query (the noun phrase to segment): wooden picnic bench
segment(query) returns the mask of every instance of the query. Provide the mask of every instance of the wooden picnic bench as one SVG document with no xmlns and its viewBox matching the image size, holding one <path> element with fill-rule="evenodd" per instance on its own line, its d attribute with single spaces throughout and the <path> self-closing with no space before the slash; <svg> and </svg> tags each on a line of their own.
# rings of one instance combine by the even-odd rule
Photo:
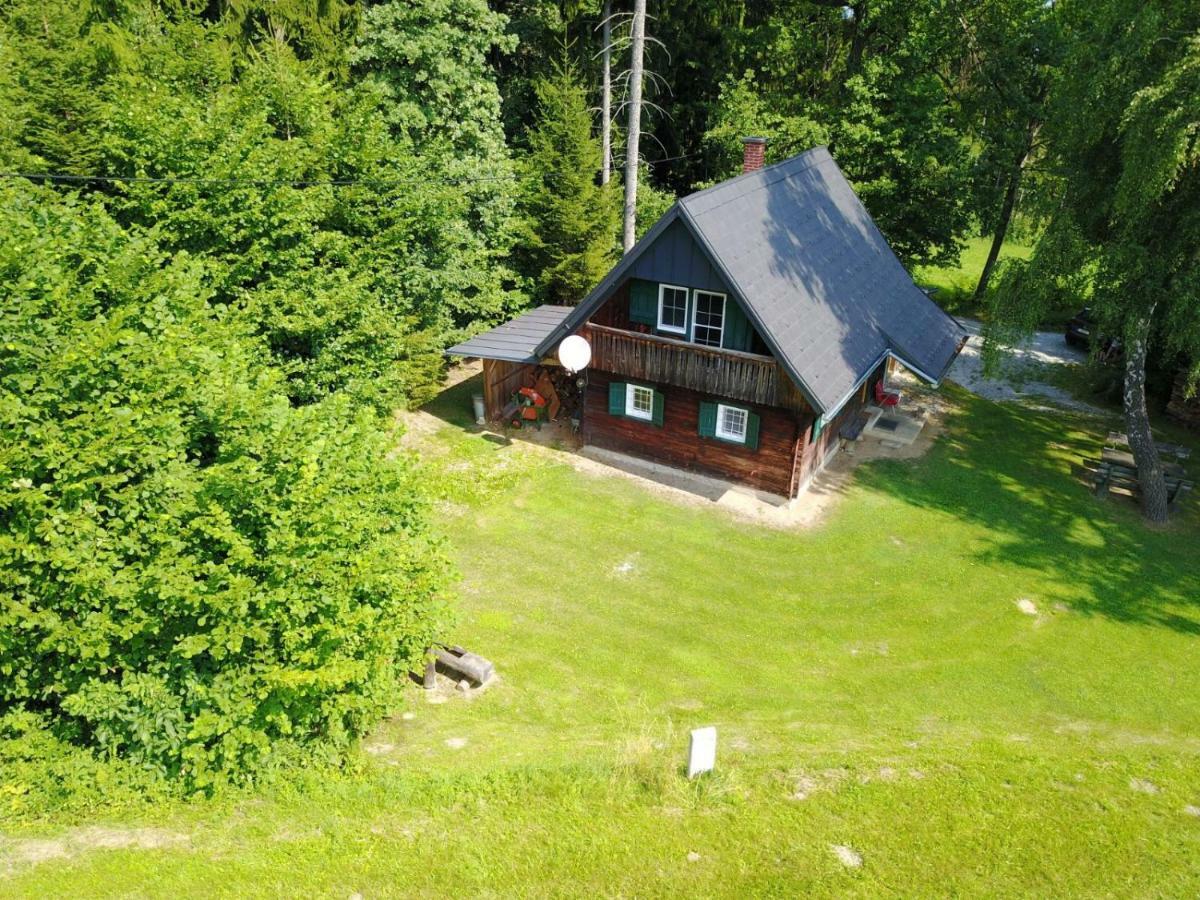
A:
<svg viewBox="0 0 1200 900">
<path fill-rule="evenodd" d="M 1126 490 L 1134 497 L 1140 494 L 1137 466 L 1131 453 L 1105 447 L 1097 464 L 1094 479 L 1094 490 L 1097 496 L 1106 496 L 1114 487 Z M 1167 492 L 1168 508 L 1174 508 L 1179 500 L 1194 488 L 1194 482 L 1190 480 L 1182 467 L 1172 463 L 1163 463 L 1163 469 Z"/>
<path fill-rule="evenodd" d="M 840 438 L 847 441 L 857 441 L 861 437 L 864 430 L 870 419 L 870 414 L 864 410 L 859 412 L 854 418 L 842 425 L 838 433 Z"/>
<path fill-rule="evenodd" d="M 1155 445 L 1160 457 L 1173 456 L 1180 461 L 1188 459 L 1191 453 L 1191 448 L 1180 445 L 1156 441 Z M 1109 432 L 1107 438 L 1105 446 L 1117 449 L 1126 450 L 1130 449 L 1127 435 L 1119 432 Z"/>
</svg>

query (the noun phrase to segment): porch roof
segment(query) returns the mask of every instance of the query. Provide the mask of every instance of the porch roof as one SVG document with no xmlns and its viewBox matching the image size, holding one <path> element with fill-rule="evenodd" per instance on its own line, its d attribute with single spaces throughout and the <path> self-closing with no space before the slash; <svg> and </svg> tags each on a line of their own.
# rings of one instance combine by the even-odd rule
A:
<svg viewBox="0 0 1200 900">
<path fill-rule="evenodd" d="M 537 349 L 564 320 L 571 311 L 573 307 L 550 305 L 542 305 L 504 324 L 475 336 L 448 349 L 446 354 L 521 363 L 536 363 L 542 358 Z"/>
</svg>

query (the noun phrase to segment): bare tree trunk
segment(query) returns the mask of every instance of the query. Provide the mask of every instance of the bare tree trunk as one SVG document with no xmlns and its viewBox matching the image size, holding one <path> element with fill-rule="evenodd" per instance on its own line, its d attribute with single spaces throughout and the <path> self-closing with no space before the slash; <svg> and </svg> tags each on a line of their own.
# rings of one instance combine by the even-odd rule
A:
<svg viewBox="0 0 1200 900">
<path fill-rule="evenodd" d="M 981 301 L 985 296 L 1015 208 L 1015 204 L 1023 174 L 1024 167 L 1031 153 L 1038 128 L 1037 123 L 1032 123 L 1028 131 L 1029 139 L 1017 157 L 1010 172 L 999 220 L 994 231 L 989 253 L 973 296 L 975 302 Z"/>
<path fill-rule="evenodd" d="M 868 12 L 868 5 L 867 0 L 859 0 L 849 5 L 852 12 L 852 36 L 847 65 L 846 78 L 852 77 L 861 71 L 863 58 L 868 35 L 866 19 Z"/>
<path fill-rule="evenodd" d="M 1136 321 L 1125 347 L 1125 373 L 1123 402 L 1129 443 L 1138 469 L 1138 477 L 1141 490 L 1143 514 L 1151 523 L 1165 523 L 1168 517 L 1167 496 L 1162 467 L 1151 431 L 1145 395 L 1145 370 L 1151 318 L 1153 306 Z"/>
<path fill-rule="evenodd" d="M 996 264 L 1010 224 L 1023 171 L 1023 167 L 1028 154 L 1022 154 L 1019 161 L 1010 172 L 1004 199 L 987 258 L 972 298 L 977 302 L 985 296 Z"/>
<path fill-rule="evenodd" d="M 626 143 L 624 219 L 623 224 L 623 251 L 628 253 L 636 242 L 636 204 L 639 169 L 638 164 L 643 81 L 643 62 L 646 10 L 646 0 L 635 0 L 631 30 L 631 61 Z"/>
<path fill-rule="evenodd" d="M 602 159 L 601 184 L 608 184 L 611 178 L 611 41 L 612 37 L 611 26 L 611 0 L 604 0 L 603 6 L 602 39 L 602 82 L 601 115 Z"/>
</svg>

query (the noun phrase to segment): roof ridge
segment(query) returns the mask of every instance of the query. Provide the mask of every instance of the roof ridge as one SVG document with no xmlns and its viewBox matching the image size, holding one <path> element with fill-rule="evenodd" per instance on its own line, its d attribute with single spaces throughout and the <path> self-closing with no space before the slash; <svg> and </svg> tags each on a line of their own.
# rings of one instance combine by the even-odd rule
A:
<svg viewBox="0 0 1200 900">
<path fill-rule="evenodd" d="M 681 204 L 730 186 L 740 181 L 759 178 L 772 171 L 823 151 L 828 159 L 832 161 L 832 157 L 826 145 L 818 145 L 807 150 L 778 162 L 750 172 L 745 172 L 679 198 L 676 202 Z M 814 166 L 808 166 L 796 172 L 804 171 Z"/>
</svg>

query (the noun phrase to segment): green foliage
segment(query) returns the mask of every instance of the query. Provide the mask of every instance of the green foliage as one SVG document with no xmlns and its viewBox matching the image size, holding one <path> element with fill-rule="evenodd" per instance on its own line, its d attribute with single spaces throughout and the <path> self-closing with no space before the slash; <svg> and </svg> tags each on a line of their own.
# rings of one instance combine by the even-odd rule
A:
<svg viewBox="0 0 1200 900">
<path fill-rule="evenodd" d="M 383 409 L 424 399 L 439 378 L 439 345 L 448 329 L 448 296 L 462 297 L 458 283 L 444 274 L 456 245 L 434 238 L 462 228 L 470 209 L 444 184 L 414 190 L 422 171 L 421 160 L 390 137 L 381 110 L 383 97 L 363 87 L 334 92 L 313 65 L 297 60 L 288 48 L 273 44 L 245 66 L 237 80 L 196 96 L 179 81 L 169 98 L 160 98 L 157 86 L 181 75 L 187 61 L 168 50 L 161 64 L 119 79 L 105 137 L 107 171 L 216 179 L 175 185 L 129 184 L 108 202 L 124 222 L 156 228 L 166 246 L 202 256 L 217 302 L 240 308 L 268 342 L 291 377 L 290 393 L 297 402 L 310 402 L 342 389 Z M 332 187 L 324 181 L 366 179 L 366 184 Z M 256 182 L 236 182 L 253 172 Z M 317 183 L 292 185 L 293 179 Z"/>
<path fill-rule="evenodd" d="M 640 240 L 645 234 L 670 208 L 676 202 L 676 196 L 672 191 L 656 187 L 651 183 L 648 173 L 644 167 L 638 190 L 637 205 L 636 237 Z"/>
<path fill-rule="evenodd" d="M 82 175 L 92 168 L 97 155 L 92 133 L 103 119 L 95 95 L 107 69 L 99 43 L 80 39 L 88 32 L 86 4 L 49 0 L 45 3 L 7 4 L 4 13 L 4 38 L 0 42 L 6 64 L 3 118 L 12 124 L 5 130 L 4 161 L 23 170 L 50 170 Z"/>
<path fill-rule="evenodd" d="M 407 671 L 416 666 L 443 621 L 445 565 L 437 542 L 427 529 L 421 491 L 407 460 L 389 454 L 394 439 L 343 394 L 299 409 L 289 404 L 282 380 L 238 316 L 212 304 L 203 264 L 180 252 L 169 258 L 150 238 L 127 235 L 97 204 L 10 185 L 2 194 L 0 354 L 0 576 L 6 598 L 0 612 L 0 712 L 22 708 L 43 713 L 61 738 L 95 747 L 196 787 L 250 774 L 281 745 L 301 744 L 343 747 L 389 708 Z"/>
<path fill-rule="evenodd" d="M 222 4 L 215 23 L 228 41 L 243 52 L 252 51 L 257 44 L 267 41 L 280 45 L 285 44 L 302 58 L 316 60 L 324 67 L 339 75 L 344 74 L 346 62 L 345 49 L 355 33 L 360 16 L 359 7 L 349 0 L 240 0 L 239 2 Z"/>
<path fill-rule="evenodd" d="M 970 212 L 964 201 L 969 173 L 967 146 L 946 86 L 937 72 L 952 60 L 954 48 L 946 46 L 935 29 L 936 16 L 902 3 L 872 4 L 869 19 L 860 24 L 850 19 L 851 42 L 841 45 L 846 55 L 822 58 L 822 48 L 814 43 L 821 30 L 838 32 L 829 19 L 834 10 L 811 13 L 823 23 L 811 34 L 804 30 L 813 26 L 784 10 L 745 35 L 748 45 L 756 48 L 752 66 L 724 82 L 704 140 L 720 160 L 724 177 L 734 173 L 740 160 L 742 135 L 766 136 L 768 163 L 826 143 L 899 256 L 909 263 L 950 263 L 957 257 Z"/>
<path fill-rule="evenodd" d="M 616 234 L 618 226 L 618 200 L 611 184 L 600 186 L 597 176 L 601 166 L 601 149 L 591 132 L 591 117 L 584 90 L 574 69 L 563 63 L 551 77 L 538 81 L 535 87 L 538 103 L 537 117 L 528 136 L 528 152 L 523 161 L 523 195 L 521 207 L 524 225 L 518 245 L 520 266 L 533 287 L 534 297 L 541 303 L 576 305 L 603 277 L 616 259 Z"/>
<path fill-rule="evenodd" d="M 180 11 L 164 17 L 148 0 L 105 12 L 78 13 L 65 7 L 44 22 L 40 4 L 16 4 L 8 27 L 17 75 L 0 81 L 0 99 L 23 127 L 0 129 L 0 157 L 11 167 L 186 179 L 174 184 L 122 182 L 99 187 L 112 214 L 125 226 L 156 229 L 161 247 L 198 258 L 214 303 L 237 309 L 270 344 L 294 402 L 309 403 L 343 390 L 383 411 L 426 399 L 441 376 L 440 350 L 467 330 L 495 322 L 525 302 L 505 261 L 511 247 L 516 186 L 498 122 L 498 102 L 483 54 L 499 37 L 500 20 L 485 17 L 476 29 L 455 17 L 470 11 L 454 3 L 401 14 L 387 6 L 374 7 L 354 56 L 340 3 L 315 11 L 308 25 L 298 21 L 303 5 L 241 6 L 214 21 Z M 86 116 L 44 102 L 44 93 L 59 93 L 65 101 L 77 91 Z M 425 74 L 397 57 L 385 66 L 380 45 L 400 54 L 418 52 Z M 352 58 L 360 68 L 353 82 L 342 77 Z M 447 103 L 457 104 L 461 116 L 446 113 Z"/>
<path fill-rule="evenodd" d="M 966 40 L 956 96 L 972 139 L 973 162 L 971 174 L 972 207 L 984 233 L 991 233 L 999 226 L 1005 191 L 1013 179 L 1022 182 L 1027 161 L 1038 157 L 1042 149 L 1038 136 L 1044 124 L 1049 84 L 1062 57 L 1063 41 L 1055 5 L 1039 0 L 975 0 L 961 15 L 944 17 L 943 22 L 948 32 L 947 40 Z"/>
<path fill-rule="evenodd" d="M 1067 56 L 1051 89 L 1050 114 L 1046 128 L 1047 152 L 1056 177 L 1048 203 L 1049 223 L 1027 268 L 1010 270 L 998 302 L 999 318 L 1020 330 L 1052 300 L 1056 284 L 1079 290 L 1081 276 L 1086 275 L 1093 309 L 1105 333 L 1129 335 L 1147 315 L 1161 348 L 1187 365 L 1200 361 L 1200 167 L 1196 97 L 1200 84 L 1200 10 L 1190 3 L 1170 2 L 1150 8 L 1125 0 L 1061 5 L 1068 39 Z"/>
<path fill-rule="evenodd" d="M 86 813 L 101 809 L 110 814 L 114 809 L 132 808 L 165 801 L 175 793 L 170 784 L 145 768 L 123 760 L 102 757 L 55 735 L 52 720 L 21 708 L 0 714 L 0 820 L 8 822 Z"/>
<path fill-rule="evenodd" d="M 415 150 L 421 161 L 415 179 L 396 194 L 420 195 L 439 179 L 443 184 L 424 214 L 432 217 L 405 247 L 405 252 L 438 254 L 422 287 L 433 292 L 428 307 L 430 325 L 452 338 L 499 321 L 526 304 L 507 265 L 515 234 L 516 179 L 500 122 L 500 98 L 489 60 L 495 54 L 513 50 L 513 39 L 505 33 L 506 18 L 489 11 L 486 0 L 437 0 L 421 3 L 391 0 L 366 8 L 362 33 L 351 57 L 355 72 L 378 97 L 378 107 L 394 140 Z M 395 290 L 412 290 L 403 277 L 390 285 Z M 418 213 L 404 222 L 421 220 Z"/>
</svg>

